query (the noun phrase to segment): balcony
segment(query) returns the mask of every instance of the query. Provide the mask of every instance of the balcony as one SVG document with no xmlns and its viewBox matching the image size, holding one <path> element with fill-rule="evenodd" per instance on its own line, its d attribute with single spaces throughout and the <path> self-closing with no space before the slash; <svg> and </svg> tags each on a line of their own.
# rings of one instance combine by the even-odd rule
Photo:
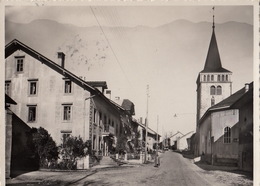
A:
<svg viewBox="0 0 260 186">
<path fill-rule="evenodd" d="M 110 135 L 115 135 L 115 128 L 111 126 L 107 125 L 104 125 L 104 130 L 102 134 L 103 135 L 107 136 Z"/>
</svg>

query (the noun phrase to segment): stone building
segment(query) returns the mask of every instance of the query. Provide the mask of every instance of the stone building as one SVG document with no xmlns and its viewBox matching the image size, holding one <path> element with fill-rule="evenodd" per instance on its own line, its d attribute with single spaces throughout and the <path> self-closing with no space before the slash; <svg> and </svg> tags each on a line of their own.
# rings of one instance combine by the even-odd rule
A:
<svg viewBox="0 0 260 186">
<path fill-rule="evenodd" d="M 213 20 L 212 34 L 207 55 L 205 63 L 204 68 L 199 74 L 196 82 L 197 84 L 197 109 L 196 134 L 194 138 L 195 142 L 195 147 L 191 147 L 195 150 L 195 155 L 201 155 L 202 151 L 198 145 L 200 140 L 201 135 L 199 133 L 199 124 L 201 119 L 208 109 L 212 106 L 218 103 L 231 95 L 232 91 L 232 82 L 231 80 L 232 72 L 222 67 L 221 59 L 220 56 L 217 43 L 215 32 L 215 25 Z"/>
<path fill-rule="evenodd" d="M 5 87 L 6 93 L 12 97 L 17 103 L 16 107 L 10 105 L 10 109 L 28 126 L 37 128 L 42 127 L 47 130 L 58 145 L 63 143 L 69 135 L 82 137 L 84 141 L 88 140 L 92 140 L 92 150 L 98 154 L 102 155 L 104 145 L 103 134 L 109 132 L 112 140 L 121 123 L 120 112 L 116 106 L 107 98 L 103 94 L 107 86 L 105 82 L 88 82 L 77 76 L 66 69 L 66 62 L 64 53 L 58 52 L 56 62 L 50 60 L 41 54 L 17 40 L 14 40 L 5 46 Z"/>
</svg>

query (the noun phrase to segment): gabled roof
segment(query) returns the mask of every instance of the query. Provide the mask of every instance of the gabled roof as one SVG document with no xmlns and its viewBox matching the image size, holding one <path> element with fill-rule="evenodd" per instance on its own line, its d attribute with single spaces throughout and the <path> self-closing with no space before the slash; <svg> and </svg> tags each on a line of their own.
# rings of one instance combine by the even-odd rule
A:
<svg viewBox="0 0 260 186">
<path fill-rule="evenodd" d="M 17 103 L 10 97 L 6 94 L 5 95 L 5 103 L 17 105 Z"/>
<path fill-rule="evenodd" d="M 244 87 L 233 94 L 227 98 L 215 105 L 209 108 L 209 110 L 214 110 L 219 109 L 226 108 L 230 107 L 240 99 L 247 93 L 251 90 L 252 92 L 253 88 L 253 83 L 252 81 L 249 85 L 249 89 L 246 93 L 245 88 L 246 87 Z"/>
<path fill-rule="evenodd" d="M 181 139 L 190 134 L 193 134 L 194 132 L 195 131 L 191 131 L 187 133 L 181 137 L 179 138 Z"/>
<path fill-rule="evenodd" d="M 169 137 L 170 138 L 174 137 L 175 135 L 180 134 L 183 136 L 184 134 L 179 131 L 176 132 L 176 133 Z"/>
<path fill-rule="evenodd" d="M 5 46 L 5 58 L 9 57 L 12 54 L 17 50 L 21 50 L 25 52 L 34 58 L 40 61 L 54 70 L 59 73 L 68 78 L 80 86 L 85 90 L 89 91 L 91 94 L 99 96 L 105 101 L 109 104 L 110 104 L 117 110 L 119 109 L 107 99 L 98 89 L 91 86 L 85 81 L 80 78 L 71 72 L 63 68 L 59 65 L 41 54 L 16 39 L 15 39 L 13 40 Z"/>
<path fill-rule="evenodd" d="M 230 71 L 222 67 L 221 61 L 218 48 L 215 33 L 214 28 L 213 26 L 213 30 L 211 39 L 207 56 L 204 68 L 201 72 L 230 72 Z"/>
<path fill-rule="evenodd" d="M 30 47 L 15 39 L 13 40 L 5 46 L 5 58 L 9 57 L 12 54 L 17 50 L 21 50 L 25 52 L 36 59 L 40 61 L 46 65 L 50 67 L 63 75 L 70 78 L 74 80 L 79 84 L 85 89 L 91 92 L 91 93 L 95 93 L 96 91 L 96 89 L 87 84 L 87 83 L 80 78 L 69 71 L 61 67 L 61 66 L 49 59 L 44 56 L 31 48 Z"/>
<path fill-rule="evenodd" d="M 241 99 L 246 95 L 253 91 L 253 83 L 252 81 L 249 85 L 249 89 L 246 93 L 245 87 L 244 87 L 233 94 L 220 102 L 218 104 L 214 105 L 208 109 L 205 113 L 201 118 L 199 121 L 199 123 L 210 113 L 214 111 L 222 110 L 226 109 L 230 109 Z"/>
</svg>

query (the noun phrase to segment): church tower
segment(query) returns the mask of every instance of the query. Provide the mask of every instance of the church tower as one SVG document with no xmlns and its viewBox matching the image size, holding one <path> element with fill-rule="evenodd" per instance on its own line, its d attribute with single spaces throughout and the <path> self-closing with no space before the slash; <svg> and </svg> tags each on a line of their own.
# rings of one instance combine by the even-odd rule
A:
<svg viewBox="0 0 260 186">
<path fill-rule="evenodd" d="M 218 49 L 217 42 L 215 34 L 215 30 L 214 15 L 213 16 L 213 24 L 212 29 L 213 29 L 209 47 L 205 64 L 203 70 L 199 74 L 197 80 L 197 124 L 200 119 L 209 108 L 214 105 L 218 103 L 224 99 L 230 96 L 232 92 L 232 84 L 231 80 L 232 72 L 222 67 L 220 56 Z"/>
</svg>

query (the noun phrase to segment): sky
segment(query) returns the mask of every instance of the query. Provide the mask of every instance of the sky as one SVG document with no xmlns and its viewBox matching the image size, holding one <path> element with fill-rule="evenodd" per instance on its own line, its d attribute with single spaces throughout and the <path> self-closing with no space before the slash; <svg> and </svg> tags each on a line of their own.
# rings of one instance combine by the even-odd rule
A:
<svg viewBox="0 0 260 186">
<path fill-rule="evenodd" d="M 191 21 L 195 23 L 202 22 L 212 22 L 213 11 L 211 6 L 147 6 L 143 7 L 139 6 L 118 6 L 108 7 L 104 6 L 62 7 L 46 7 L 30 6 L 32 7 L 15 6 L 5 8 L 5 19 L 17 23 L 29 23 L 35 20 L 42 19 L 54 20 L 60 23 L 84 27 L 98 26 L 121 27 L 131 27 L 142 26 L 157 27 L 179 19 L 183 19 Z M 167 99 L 162 102 L 159 101 L 164 98 L 164 90 L 158 88 L 160 83 L 168 82 L 170 81 L 162 78 L 172 78 L 176 82 L 167 86 L 172 86 L 181 87 L 182 79 L 174 79 L 174 74 L 170 77 L 160 73 L 167 69 L 167 66 L 162 66 L 163 70 L 151 71 L 143 69 L 143 76 L 131 78 L 136 75 L 136 71 L 131 71 L 130 65 L 123 63 L 115 63 L 117 66 L 117 73 L 125 76 L 119 80 L 121 84 L 125 84 L 125 87 L 116 88 L 117 81 L 115 79 L 107 84 L 113 88 L 114 96 L 119 96 L 122 98 L 130 98 L 131 102 L 132 100 L 143 100 L 139 102 L 134 102 L 136 109 L 136 118 L 146 116 L 147 108 L 149 112 L 148 116 L 150 125 L 152 129 L 156 130 L 157 116 L 159 117 L 159 133 L 164 136 L 166 132 L 170 133 L 174 133 L 180 130 L 183 134 L 195 129 L 196 107 L 184 109 L 184 103 L 177 100 L 173 103 L 169 98 L 170 109 L 167 108 Z M 245 23 L 253 25 L 253 17 L 252 6 L 216 6 L 214 11 L 216 23 L 223 23 L 231 21 L 236 21 L 241 23 Z M 189 103 L 189 99 L 196 100 L 196 96 L 191 98 L 185 93 L 182 95 L 187 97 L 187 101 L 185 104 Z M 149 98 L 147 103 L 147 84 L 149 84 Z M 207 48 L 201 55 L 206 58 Z M 185 131 L 183 131 L 183 126 L 190 122 Z M 151 79 L 146 79 L 153 74 L 158 75 Z M 209 44 L 210 38 L 205 38 Z M 191 83 L 195 85 L 196 78 Z M 137 55 L 133 60 L 139 59 Z M 158 80 L 159 74 L 162 79 Z M 151 58 L 151 56 L 147 56 L 147 59 Z M 197 90 L 191 90 L 193 93 Z M 119 49 L 114 50 L 119 52 Z M 141 56 L 139 61 L 142 61 Z M 126 60 L 131 62 L 131 59 Z M 146 78 L 146 73 L 149 74 Z M 155 66 L 157 64 L 150 64 Z M 200 67 L 202 71 L 203 66 Z M 157 48 L 154 52 L 156 53 Z"/>
</svg>

